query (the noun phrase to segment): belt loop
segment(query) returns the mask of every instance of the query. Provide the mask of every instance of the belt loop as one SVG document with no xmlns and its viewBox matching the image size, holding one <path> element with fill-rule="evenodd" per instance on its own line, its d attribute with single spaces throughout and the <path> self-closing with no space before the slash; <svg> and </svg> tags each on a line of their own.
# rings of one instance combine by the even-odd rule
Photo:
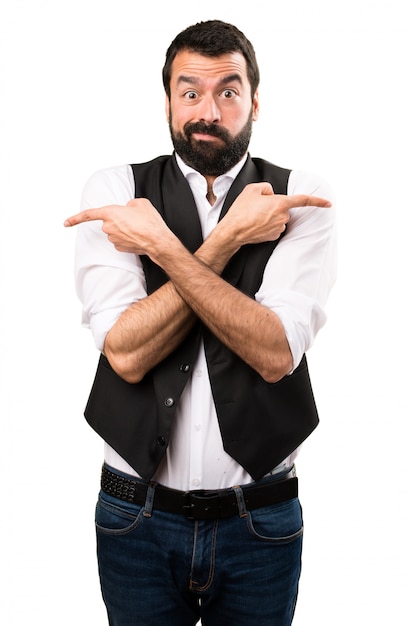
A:
<svg viewBox="0 0 407 626">
<path fill-rule="evenodd" d="M 157 482 L 151 481 L 148 486 L 148 487 L 145 504 L 145 509 L 143 512 L 143 516 L 146 517 L 151 517 L 152 515 L 152 510 L 153 506 L 156 483 Z"/>
<path fill-rule="evenodd" d="M 248 516 L 248 511 L 247 513 L 245 502 L 242 488 L 239 486 L 234 486 L 233 489 L 235 492 L 235 494 L 239 510 L 239 515 L 242 519 L 243 518 Z"/>
</svg>

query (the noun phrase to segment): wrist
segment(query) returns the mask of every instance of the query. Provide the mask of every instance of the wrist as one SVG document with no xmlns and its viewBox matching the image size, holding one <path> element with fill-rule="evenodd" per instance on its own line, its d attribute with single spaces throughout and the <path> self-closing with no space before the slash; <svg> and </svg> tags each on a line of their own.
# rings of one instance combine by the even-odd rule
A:
<svg viewBox="0 0 407 626">
<path fill-rule="evenodd" d="M 165 271 L 165 265 L 172 262 L 174 258 L 179 258 L 180 252 L 186 251 L 181 242 L 172 231 L 168 230 L 164 238 L 157 238 L 154 242 L 154 246 L 150 248 L 147 253 L 151 260 L 158 265 Z"/>
<path fill-rule="evenodd" d="M 241 246 L 231 229 L 227 228 L 221 221 L 208 237 L 196 253 L 197 258 L 210 267 L 217 273 L 221 273 L 228 262 Z"/>
</svg>

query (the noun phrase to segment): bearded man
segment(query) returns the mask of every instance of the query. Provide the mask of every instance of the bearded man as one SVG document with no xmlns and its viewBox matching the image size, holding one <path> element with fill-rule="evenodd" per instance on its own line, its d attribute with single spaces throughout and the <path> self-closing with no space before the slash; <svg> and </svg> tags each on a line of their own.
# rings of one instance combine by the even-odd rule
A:
<svg viewBox="0 0 407 626">
<path fill-rule="evenodd" d="M 237 27 L 217 20 L 198 23 L 182 31 L 169 46 L 163 70 L 167 117 L 175 153 L 143 163 L 105 169 L 92 176 L 84 189 L 81 212 L 65 221 L 66 226 L 77 225 L 76 288 L 83 305 L 83 324 L 91 329 L 101 357 L 84 416 L 106 443 L 96 518 L 99 571 L 110 626 L 191 626 L 200 619 L 205 626 L 290 626 L 293 618 L 300 574 L 303 525 L 294 462 L 300 446 L 319 423 L 305 355 L 325 320 L 324 306 L 335 277 L 334 213 L 328 184 L 312 174 L 282 168 L 248 154 L 252 125 L 259 115 L 259 71 L 253 46 Z"/>
</svg>

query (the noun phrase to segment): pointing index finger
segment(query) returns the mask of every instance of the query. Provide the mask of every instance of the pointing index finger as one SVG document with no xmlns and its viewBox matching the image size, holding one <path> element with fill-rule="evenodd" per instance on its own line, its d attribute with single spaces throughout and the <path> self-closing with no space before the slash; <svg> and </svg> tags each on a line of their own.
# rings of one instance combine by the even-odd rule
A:
<svg viewBox="0 0 407 626">
<path fill-rule="evenodd" d="M 64 227 L 69 227 L 77 225 L 84 222 L 91 221 L 102 220 L 104 219 L 103 214 L 103 209 L 99 208 L 92 209 L 88 209 L 66 219 L 64 223 Z"/>
<path fill-rule="evenodd" d="M 322 208 L 328 208 L 332 206 L 331 202 L 325 199 L 319 197 L 306 195 L 302 194 L 291 196 L 287 196 L 288 201 L 289 199 L 290 208 L 300 207 L 307 206 L 314 206 Z"/>
</svg>

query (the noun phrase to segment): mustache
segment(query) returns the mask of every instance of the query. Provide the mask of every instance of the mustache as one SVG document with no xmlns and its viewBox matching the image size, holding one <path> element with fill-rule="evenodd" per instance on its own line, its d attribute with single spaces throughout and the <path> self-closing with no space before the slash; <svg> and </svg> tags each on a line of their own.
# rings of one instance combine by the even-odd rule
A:
<svg viewBox="0 0 407 626">
<path fill-rule="evenodd" d="M 201 120 L 200 122 L 190 122 L 185 125 L 184 130 L 185 136 L 190 140 L 193 133 L 206 134 L 219 138 L 226 142 L 230 141 L 230 136 L 229 132 L 225 129 L 216 124 L 207 124 Z"/>
</svg>

